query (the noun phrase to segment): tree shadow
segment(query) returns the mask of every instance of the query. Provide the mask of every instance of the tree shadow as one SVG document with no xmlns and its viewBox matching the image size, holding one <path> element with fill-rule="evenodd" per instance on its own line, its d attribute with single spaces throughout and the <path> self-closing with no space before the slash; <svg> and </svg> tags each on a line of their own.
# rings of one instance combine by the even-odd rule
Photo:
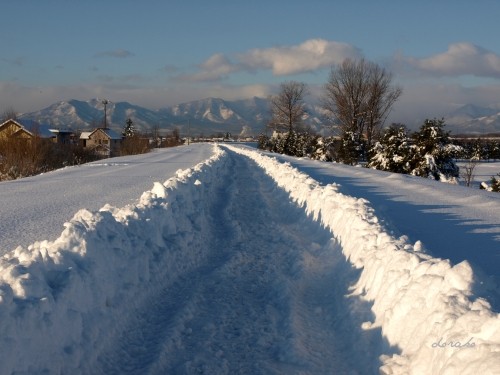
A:
<svg viewBox="0 0 500 375">
<path fill-rule="evenodd" d="M 456 214 L 453 209 L 460 205 L 442 204 L 423 204 L 411 202 L 403 195 L 395 191 L 383 191 L 381 187 L 370 183 L 362 178 L 335 175 L 332 169 L 322 168 L 321 163 L 317 167 L 306 164 L 302 164 L 289 158 L 283 159 L 324 185 L 334 183 L 339 184 L 339 191 L 350 196 L 367 199 L 387 232 L 396 237 L 407 236 L 409 244 L 420 240 L 423 245 L 423 251 L 431 256 L 448 259 L 453 266 L 467 259 L 474 271 L 474 279 L 472 290 L 474 297 L 481 297 L 488 301 L 495 312 L 500 312 L 500 274 L 498 270 L 498 266 L 500 255 L 500 223 L 496 224 L 486 223 L 480 220 L 464 218 Z"/>
</svg>

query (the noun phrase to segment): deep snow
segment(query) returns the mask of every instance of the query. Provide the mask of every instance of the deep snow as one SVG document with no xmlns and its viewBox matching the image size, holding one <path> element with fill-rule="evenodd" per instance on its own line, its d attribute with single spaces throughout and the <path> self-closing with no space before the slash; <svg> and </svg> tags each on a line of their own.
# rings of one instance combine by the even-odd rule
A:
<svg viewBox="0 0 500 375">
<path fill-rule="evenodd" d="M 82 207 L 93 211 L 99 209 L 107 203 L 119 207 L 135 202 L 144 191 L 149 190 L 155 181 L 162 181 L 175 174 L 176 170 L 189 168 L 209 157 L 213 151 L 208 147 L 198 147 L 191 145 L 186 147 L 159 149 L 144 155 L 128 156 L 102 160 L 84 165 L 66 168 L 41 175 L 12 181 L 0 182 L 0 255 L 12 250 L 19 245 L 26 247 L 35 241 L 56 239 L 63 229 L 63 224 L 70 219 Z"/>
<path fill-rule="evenodd" d="M 478 190 L 480 181 L 486 181 L 500 171 L 500 163 L 480 163 L 475 171 L 476 181 L 473 188 L 444 183 L 418 177 L 349 166 L 342 164 L 320 162 L 266 153 L 297 168 L 323 184 L 337 183 L 340 193 L 368 200 L 378 219 L 385 225 L 385 230 L 397 237 L 404 236 L 412 243 L 416 243 L 428 253 L 439 258 L 449 259 L 454 265 L 466 260 L 475 268 L 475 277 L 474 288 L 475 294 L 487 298 L 493 305 L 496 312 L 500 312 L 500 194 Z"/>
<path fill-rule="evenodd" d="M 292 160 L 305 174 L 280 161 L 247 149 L 199 145 L 198 155 L 214 155 L 192 168 L 174 174 L 159 161 L 157 166 L 170 178 L 164 183 L 156 183 L 137 200 L 133 195 L 117 205 L 78 211 L 59 238 L 17 248 L 0 259 L 0 373 L 59 373 L 112 374 L 207 373 L 212 374 L 257 373 L 318 374 L 341 373 L 434 374 L 491 374 L 500 372 L 500 319 L 481 295 L 495 305 L 497 296 L 490 287 L 498 278 L 498 198 L 485 192 L 476 193 L 456 187 L 366 170 L 304 160 Z M 457 259 L 439 259 L 449 249 L 442 249 L 440 228 L 451 237 L 461 234 L 456 244 L 467 237 L 480 238 L 483 254 L 473 248 L 460 247 Z M 463 230 L 463 226 L 441 226 L 429 234 L 425 223 L 433 215 L 438 216 L 429 225 L 438 225 L 452 215 L 457 224 L 480 220 L 481 234 Z M 183 163 L 199 163 L 192 151 L 181 150 Z M 107 180 L 97 175 L 87 178 L 89 183 Z M 17 226 L 31 228 L 28 215 Z M 455 189 L 462 189 L 462 199 L 454 202 Z M 47 188 L 39 183 L 40 191 L 33 190 L 32 200 Z M 410 226 L 412 214 L 421 211 L 422 215 Z M 480 260 L 487 256 L 493 275 Z M 67 213 L 60 213 L 56 219 L 65 221 Z M 36 187 L 37 177 L 29 181 Z M 42 216 L 36 222 L 43 227 Z M 51 238 L 42 234 L 37 239 Z"/>
</svg>

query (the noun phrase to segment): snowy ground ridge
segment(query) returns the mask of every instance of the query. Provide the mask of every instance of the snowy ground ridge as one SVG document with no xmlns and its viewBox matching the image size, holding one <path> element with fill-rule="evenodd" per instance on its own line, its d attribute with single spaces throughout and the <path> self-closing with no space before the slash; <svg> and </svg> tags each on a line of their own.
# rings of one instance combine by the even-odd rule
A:
<svg viewBox="0 0 500 375">
<path fill-rule="evenodd" d="M 206 224 L 207 217 L 202 214 L 204 204 L 214 198 L 214 185 L 227 158 L 225 152 L 214 146 L 214 156 L 190 169 L 177 171 L 177 175 L 162 183 L 155 183 L 153 189 L 142 194 L 138 204 L 117 208 L 106 205 L 99 212 L 79 211 L 66 226 L 60 237 L 53 242 L 45 241 L 37 242 L 27 248 L 20 247 L 0 258 L 0 374 L 65 373 L 92 373 L 110 337 L 114 338 L 113 329 L 124 324 L 128 312 L 135 308 L 126 303 L 139 305 L 158 292 L 154 285 L 169 285 L 168 280 L 194 269 L 203 258 L 203 239 L 196 232 Z"/>
<path fill-rule="evenodd" d="M 362 269 L 360 278 L 352 288 L 352 295 L 361 297 L 372 303 L 375 321 L 363 323 L 363 329 L 369 330 L 379 327 L 390 344 L 399 348 L 401 353 L 382 357 L 383 365 L 380 370 L 382 374 L 474 374 L 478 372 L 495 373 L 500 370 L 500 315 L 492 312 L 487 301 L 473 296 L 471 292 L 474 273 L 466 261 L 451 267 L 449 260 L 433 258 L 420 251 L 420 243 L 410 244 L 406 237 L 395 238 L 381 225 L 368 201 L 340 194 L 334 184 L 322 186 L 312 178 L 289 165 L 251 150 L 228 146 L 231 150 L 247 156 L 256 161 L 296 203 L 304 207 L 307 213 L 327 227 L 341 244 L 344 254 L 355 267 Z"/>
</svg>

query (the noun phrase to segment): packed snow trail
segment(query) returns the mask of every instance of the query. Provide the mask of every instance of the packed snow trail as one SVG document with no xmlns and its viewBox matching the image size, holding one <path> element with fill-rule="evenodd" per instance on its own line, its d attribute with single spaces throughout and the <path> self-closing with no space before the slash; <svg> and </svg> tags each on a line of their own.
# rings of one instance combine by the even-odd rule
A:
<svg viewBox="0 0 500 375">
<path fill-rule="evenodd" d="M 231 147 L 231 149 L 245 155 L 254 160 L 289 194 L 291 199 L 304 208 L 306 212 L 330 229 L 341 246 L 342 252 L 354 266 L 361 270 L 359 278 L 352 287 L 350 296 L 357 296 L 374 303 L 371 309 L 375 318 L 362 323 L 363 330 L 382 329 L 382 333 L 391 345 L 396 346 L 401 353 L 380 356 L 384 365 L 379 369 L 382 374 L 455 374 L 500 373 L 500 314 L 493 312 L 488 301 L 474 294 L 474 283 L 476 275 L 468 262 L 464 261 L 454 265 L 447 259 L 436 258 L 422 252 L 419 242 L 411 244 L 406 236 L 394 237 L 389 228 L 381 222 L 367 200 L 342 194 L 338 184 L 322 185 L 308 175 L 277 159 L 267 157 L 258 152 Z"/>
<path fill-rule="evenodd" d="M 221 176 L 215 199 L 206 206 L 209 215 L 205 247 L 206 257 L 201 265 L 160 288 L 160 294 L 148 303 L 135 310 L 120 334 L 116 336 L 109 352 L 99 356 L 100 370 L 93 369 L 92 373 L 113 374 L 194 374 L 285 374 L 375 373 L 380 364 L 378 358 L 383 347 L 380 332 L 362 333 L 359 327 L 370 315 L 369 304 L 347 300 L 348 287 L 358 275 L 345 260 L 330 233 L 305 215 L 303 211 L 289 200 L 288 195 L 247 158 L 230 152 L 225 172 Z M 357 356 L 363 352 L 363 361 Z"/>
</svg>

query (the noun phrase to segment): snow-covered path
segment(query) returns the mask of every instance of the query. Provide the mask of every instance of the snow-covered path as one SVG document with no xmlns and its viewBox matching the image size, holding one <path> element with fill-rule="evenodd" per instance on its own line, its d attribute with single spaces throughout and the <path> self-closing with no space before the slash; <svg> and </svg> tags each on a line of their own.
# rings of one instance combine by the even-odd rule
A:
<svg viewBox="0 0 500 375">
<path fill-rule="evenodd" d="M 379 218 L 368 200 L 345 194 L 345 189 L 361 189 L 358 184 L 321 184 L 314 163 L 300 162 L 311 170 L 308 175 L 278 160 L 241 147 L 200 145 L 209 158 L 190 168 L 177 171 L 163 183 L 155 182 L 152 188 L 124 207 L 106 204 L 98 210 L 78 210 L 55 241 L 43 241 L 44 236 L 28 247 L 20 246 L 0 258 L 0 373 L 97 374 L 234 374 L 328 374 L 335 373 L 372 374 L 492 374 L 500 371 L 500 317 L 473 287 L 477 275 L 468 260 L 457 263 L 431 256 L 397 227 L 387 211 Z M 192 163 L 194 155 L 188 154 L 183 162 Z M 409 192 L 417 190 L 419 183 L 408 187 Z"/>
<path fill-rule="evenodd" d="M 205 237 L 206 257 L 203 263 L 162 288 L 161 293 L 148 304 L 135 311 L 107 353 L 100 357 L 100 372 L 93 368 L 92 373 L 115 374 L 139 373 L 212 374 L 278 374 L 375 373 L 380 364 L 378 358 L 383 348 L 380 331 L 362 335 L 359 327 L 370 315 L 369 306 L 358 301 L 345 302 L 348 287 L 358 275 L 345 260 L 330 233 L 308 217 L 255 163 L 240 155 L 231 153 L 224 175 L 219 176 L 221 183 L 217 188 L 217 199 L 206 206 L 210 216 Z M 355 337 L 354 332 L 360 335 L 355 343 L 347 341 L 345 337 Z M 364 354 L 362 361 L 353 351 L 353 347 Z M 357 310 L 350 311 L 351 303 Z"/>
</svg>

